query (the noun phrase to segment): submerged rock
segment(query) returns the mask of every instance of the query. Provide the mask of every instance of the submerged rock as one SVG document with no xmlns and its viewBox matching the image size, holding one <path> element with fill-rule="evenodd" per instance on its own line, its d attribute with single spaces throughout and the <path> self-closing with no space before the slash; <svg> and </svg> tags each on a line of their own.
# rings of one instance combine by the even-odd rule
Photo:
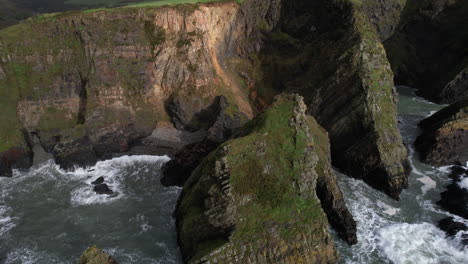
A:
<svg viewBox="0 0 468 264">
<path fill-rule="evenodd" d="M 94 186 L 93 190 L 98 194 L 103 195 L 103 194 L 108 195 L 112 195 L 114 192 L 109 188 L 107 184 L 98 184 Z"/>
<path fill-rule="evenodd" d="M 420 154 L 421 160 L 426 163 L 436 166 L 451 165 L 456 164 L 465 165 L 468 160 L 468 99 L 464 99 L 456 103 L 444 108 L 431 116 L 421 121 L 419 124 L 423 131 L 421 135 L 416 139 L 415 144 L 416 149 Z"/>
<path fill-rule="evenodd" d="M 96 185 L 102 184 L 104 181 L 104 177 L 100 177 L 95 180 L 96 181 L 91 182 L 91 184 Z"/>
<path fill-rule="evenodd" d="M 88 248 L 87 248 L 83 254 L 81 256 L 78 262 L 78 264 L 117 264 L 117 261 L 112 258 L 112 257 L 102 250 L 96 247 L 97 246 L 92 246 Z"/>
<path fill-rule="evenodd" d="M 468 226 L 463 223 L 455 221 L 456 220 L 452 217 L 446 217 L 448 218 L 441 219 L 438 223 L 438 227 L 442 230 L 446 232 L 448 236 L 452 237 L 452 238 L 462 231 L 468 231 Z M 461 241 L 461 242 L 464 246 L 468 246 L 468 234 L 462 234 Z"/>
<path fill-rule="evenodd" d="M 272 106 L 242 128 L 236 138 L 228 141 L 209 154 L 195 170 L 186 183 L 177 205 L 175 213 L 179 244 L 185 261 L 191 263 L 334 263 L 338 260 L 332 238 L 327 230 L 328 222 L 324 212 L 330 212 L 329 219 L 335 218 L 333 226 L 341 226 L 340 235 L 351 243 L 356 243 L 355 224 L 346 207 L 329 162 L 328 141 L 326 133 L 312 118 L 305 115 L 306 108 L 301 97 L 294 95 L 282 95 L 277 97 Z M 321 194 L 317 197 L 319 187 Z"/>
</svg>

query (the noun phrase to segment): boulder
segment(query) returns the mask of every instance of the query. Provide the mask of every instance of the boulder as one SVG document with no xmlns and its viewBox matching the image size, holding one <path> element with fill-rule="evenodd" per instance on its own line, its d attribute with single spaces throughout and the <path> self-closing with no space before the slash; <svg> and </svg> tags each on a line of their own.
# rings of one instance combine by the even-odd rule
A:
<svg viewBox="0 0 468 264">
<path fill-rule="evenodd" d="M 416 139 L 415 144 L 416 150 L 420 153 L 420 157 L 423 162 L 428 163 L 434 166 L 440 166 L 458 164 L 465 165 L 468 160 L 468 99 L 465 99 L 444 108 L 431 116 L 421 121 L 419 125 L 423 131 L 421 135 Z"/>
<path fill-rule="evenodd" d="M 96 181 L 91 182 L 91 184 L 96 185 L 102 184 L 104 181 L 104 177 L 100 177 L 95 180 Z"/>
<path fill-rule="evenodd" d="M 33 160 L 32 152 L 28 149 L 20 147 L 13 147 L 5 151 L 0 153 L 0 176 L 12 176 L 12 169 L 25 169 L 29 168 L 32 164 Z"/>
<path fill-rule="evenodd" d="M 233 138 L 222 144 L 207 156 L 193 172 L 185 184 L 177 205 L 175 214 L 178 238 L 184 261 L 190 263 L 336 263 L 337 257 L 332 238 L 328 231 L 327 211 L 342 210 L 329 215 L 329 219 L 335 217 L 342 219 L 334 221 L 334 226 L 346 223 L 339 232 L 341 237 L 355 244 L 355 224 L 344 203 L 329 161 L 328 138 L 325 131 L 310 117 L 305 114 L 306 109 L 302 97 L 295 95 L 279 95 L 270 108 L 245 125 Z M 323 192 L 335 192 L 328 194 L 318 195 L 319 183 Z"/>
<path fill-rule="evenodd" d="M 115 193 L 109 188 L 107 184 L 96 184 L 93 189 L 96 193 L 101 195 L 105 194 L 106 195 L 111 195 Z"/>
<path fill-rule="evenodd" d="M 452 184 L 448 185 L 447 190 L 441 193 L 441 200 L 437 203 L 451 213 L 456 214 L 468 219 L 468 187 L 466 183 L 468 180 L 468 170 L 466 170 L 460 166 L 454 166 L 451 168 L 452 172 L 449 176 L 452 180 Z"/>
<path fill-rule="evenodd" d="M 87 248 L 81 256 L 78 262 L 78 264 L 117 264 L 117 261 L 112 258 L 112 257 L 102 250 L 96 247 L 96 246 L 92 246 L 88 248 Z"/>
<path fill-rule="evenodd" d="M 439 228 L 445 232 L 446 232 L 447 236 L 454 238 L 458 233 L 463 231 L 464 232 L 468 231 L 468 226 L 461 222 L 455 221 L 456 220 L 452 217 L 446 217 L 448 218 L 441 219 L 437 224 Z M 463 233 L 461 238 L 461 242 L 464 246 L 468 246 L 468 234 Z"/>
</svg>

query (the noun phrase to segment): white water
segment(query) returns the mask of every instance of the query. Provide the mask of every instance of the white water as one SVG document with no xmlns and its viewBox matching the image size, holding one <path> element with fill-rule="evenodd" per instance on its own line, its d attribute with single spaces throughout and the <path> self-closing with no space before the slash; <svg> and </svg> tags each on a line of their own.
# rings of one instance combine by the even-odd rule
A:
<svg viewBox="0 0 468 264">
<path fill-rule="evenodd" d="M 411 89 L 405 88 L 399 88 L 400 100 L 398 106 L 400 129 L 405 142 L 410 148 L 410 162 L 412 170 L 409 180 L 410 187 L 402 193 L 400 202 L 395 201 L 369 187 L 363 182 L 338 173 L 341 188 L 343 192 L 348 206 L 358 225 L 358 244 L 350 247 L 341 241 L 337 241 L 337 246 L 342 257 L 340 262 L 348 264 L 374 264 L 386 263 L 399 264 L 464 264 L 468 263 L 468 247 L 463 248 L 460 242 L 462 233 L 461 231 L 456 239 L 447 238 L 445 233 L 436 227 L 437 221 L 448 216 L 453 216 L 459 221 L 463 221 L 468 224 L 467 220 L 449 213 L 440 208 L 436 203 L 440 198 L 440 194 L 451 181 L 447 176 L 449 172 L 449 167 L 436 168 L 419 162 L 417 155 L 412 147 L 414 141 L 420 133 L 416 123 L 444 107 L 415 96 Z"/>
<path fill-rule="evenodd" d="M 15 171 L 12 178 L 0 178 L 0 263 L 75 263 L 87 246 L 94 245 L 107 250 L 121 263 L 181 263 L 180 255 L 176 240 L 175 224 L 171 215 L 181 188 L 165 188 L 159 184 L 161 166 L 170 159 L 165 156 L 124 156 L 110 160 L 98 162 L 95 166 L 88 168 L 78 168 L 72 171 L 63 171 L 50 160 L 26 172 Z M 94 192 L 91 182 L 102 176 L 106 184 L 114 191 L 114 195 L 99 195 Z"/>
</svg>

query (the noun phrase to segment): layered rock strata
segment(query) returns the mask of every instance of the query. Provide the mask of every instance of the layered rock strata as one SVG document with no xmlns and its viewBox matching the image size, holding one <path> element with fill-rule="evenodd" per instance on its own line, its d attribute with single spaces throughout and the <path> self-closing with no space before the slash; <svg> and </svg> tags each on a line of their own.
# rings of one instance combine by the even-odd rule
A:
<svg viewBox="0 0 468 264">
<path fill-rule="evenodd" d="M 420 153 L 420 157 L 423 162 L 436 166 L 452 165 L 454 164 L 465 165 L 468 160 L 468 98 L 446 107 L 429 117 L 421 121 L 419 125 L 423 131 L 421 135 L 417 139 L 415 143 L 416 150 Z"/>
<path fill-rule="evenodd" d="M 337 258 L 332 239 L 327 229 L 328 222 L 324 212 L 332 212 L 329 216 L 335 225 L 342 225 L 340 235 L 351 243 L 356 243 L 355 224 L 345 205 L 329 162 L 328 141 L 326 133 L 313 119 L 305 114 L 306 107 L 301 97 L 294 95 L 282 95 L 277 97 L 272 106 L 252 121 L 246 124 L 237 138 L 228 141 L 217 148 L 198 166 L 185 184 L 175 212 L 179 243 L 186 263 L 336 263 Z"/>
</svg>

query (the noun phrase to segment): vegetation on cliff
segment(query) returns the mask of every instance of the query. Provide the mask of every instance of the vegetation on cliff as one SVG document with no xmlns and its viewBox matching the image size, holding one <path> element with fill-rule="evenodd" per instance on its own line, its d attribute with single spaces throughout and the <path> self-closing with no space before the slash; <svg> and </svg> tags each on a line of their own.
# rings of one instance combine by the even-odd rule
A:
<svg viewBox="0 0 468 264">
<path fill-rule="evenodd" d="M 329 164 L 323 149 L 325 142 L 315 142 L 315 140 L 328 140 L 317 124 L 305 115 L 305 106 L 301 97 L 294 95 L 279 95 L 271 107 L 252 121 L 246 124 L 237 137 L 223 144 L 209 155 L 193 173 L 185 185 L 176 210 L 176 217 L 179 234 L 179 241 L 185 260 L 192 264 L 207 261 L 226 263 L 242 263 L 255 262 L 278 263 L 335 263 L 336 255 L 331 238 L 327 230 L 327 221 L 316 194 L 316 187 Z M 334 175 L 330 175 L 331 181 L 335 181 Z"/>
<path fill-rule="evenodd" d="M 279 91 L 292 91 L 301 94 L 309 108 L 309 112 L 330 133 L 333 163 L 347 174 L 357 178 L 361 178 L 374 187 L 396 199 L 407 184 L 407 153 L 397 126 L 395 96 L 392 72 L 379 37 L 364 11 L 365 4 L 358 1 L 293 1 L 283 2 L 282 14 L 278 27 L 271 33 L 265 48 L 258 54 L 251 57 L 253 65 L 237 63 L 237 67 L 250 70 L 254 73 L 250 77 L 257 92 L 257 97 L 269 101 Z"/>
</svg>

